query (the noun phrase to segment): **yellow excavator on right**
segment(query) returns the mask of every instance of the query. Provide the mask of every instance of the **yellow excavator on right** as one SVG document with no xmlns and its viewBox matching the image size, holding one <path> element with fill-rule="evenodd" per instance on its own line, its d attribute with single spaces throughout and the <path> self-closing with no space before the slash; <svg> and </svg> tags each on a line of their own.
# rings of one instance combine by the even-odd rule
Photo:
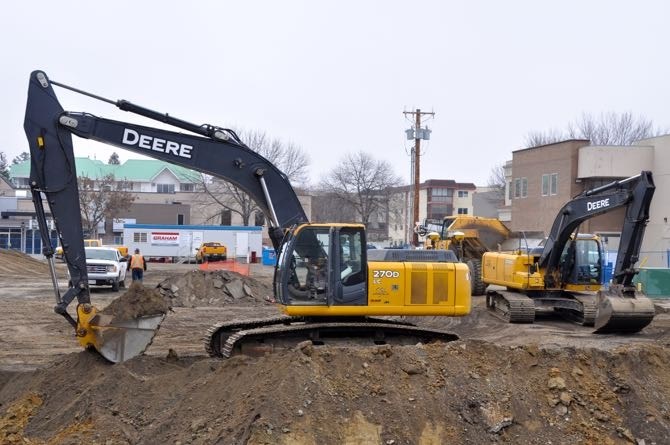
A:
<svg viewBox="0 0 670 445">
<path fill-rule="evenodd" d="M 640 174 L 586 191 L 578 195 L 561 208 L 543 245 L 536 248 L 520 248 L 512 253 L 488 252 L 483 255 L 482 280 L 486 284 L 504 286 L 507 290 L 488 290 L 486 297 L 487 308 L 504 320 L 515 323 L 533 323 L 537 311 L 554 310 L 569 319 L 585 326 L 595 326 L 596 333 L 636 333 L 653 321 L 655 310 L 652 301 L 638 291 L 633 282 L 644 232 L 649 219 L 649 209 L 655 189 L 651 172 L 643 170 Z M 599 236 L 577 233 L 580 223 L 623 206 L 625 213 L 618 252 L 609 286 L 603 286 L 603 247 Z"/>
</svg>

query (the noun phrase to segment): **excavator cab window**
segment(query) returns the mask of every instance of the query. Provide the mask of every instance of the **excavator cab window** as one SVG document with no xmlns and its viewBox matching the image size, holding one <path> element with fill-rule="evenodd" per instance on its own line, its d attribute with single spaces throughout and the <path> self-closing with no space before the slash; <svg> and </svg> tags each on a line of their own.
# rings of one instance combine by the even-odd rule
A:
<svg viewBox="0 0 670 445">
<path fill-rule="evenodd" d="M 456 218 L 452 217 L 445 217 L 443 221 L 442 229 L 440 235 L 441 239 L 446 239 L 448 238 L 448 234 L 449 228 L 454 222 Z"/>
<path fill-rule="evenodd" d="M 367 266 L 367 254 L 365 234 L 361 227 L 340 227 L 335 229 L 337 244 L 339 247 L 335 253 L 337 255 L 338 273 L 334 280 L 335 288 L 332 304 L 341 305 L 363 305 L 367 304 L 366 288 Z"/>
<path fill-rule="evenodd" d="M 579 238 L 576 240 L 572 240 L 567 243 L 564 249 L 561 259 L 561 267 L 569 267 L 565 282 L 571 284 L 597 284 L 602 283 L 602 250 L 600 242 L 597 238 Z"/>
<path fill-rule="evenodd" d="M 330 286 L 329 281 L 330 259 L 328 254 L 331 241 L 330 227 L 305 227 L 298 231 L 297 235 L 284 246 L 278 262 L 278 271 L 275 284 L 279 291 L 280 303 L 288 305 L 304 305 L 327 304 Z"/>
<path fill-rule="evenodd" d="M 297 229 L 292 238 L 285 243 L 280 255 L 275 276 L 275 292 L 280 303 L 286 305 L 367 305 L 366 284 L 367 272 L 366 241 L 363 227 L 306 225 Z"/>
</svg>

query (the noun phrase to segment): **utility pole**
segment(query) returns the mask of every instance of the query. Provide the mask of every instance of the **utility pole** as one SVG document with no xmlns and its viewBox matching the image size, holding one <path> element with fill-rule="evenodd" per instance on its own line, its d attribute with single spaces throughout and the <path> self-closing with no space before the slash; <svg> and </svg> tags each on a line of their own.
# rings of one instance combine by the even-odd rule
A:
<svg viewBox="0 0 670 445">
<path fill-rule="evenodd" d="M 412 150 L 413 178 L 412 182 L 413 184 L 413 217 L 410 225 L 413 235 L 412 244 L 416 247 L 419 245 L 417 232 L 413 230 L 419 220 L 419 202 L 420 180 L 420 139 L 429 140 L 431 131 L 427 128 L 422 129 L 421 124 L 422 116 L 427 115 L 434 116 L 435 112 L 422 112 L 419 108 L 414 111 L 409 112 L 407 111 L 403 112 L 404 116 L 414 115 L 415 121 L 413 129 L 406 129 L 407 139 L 414 138 L 415 144 Z"/>
</svg>

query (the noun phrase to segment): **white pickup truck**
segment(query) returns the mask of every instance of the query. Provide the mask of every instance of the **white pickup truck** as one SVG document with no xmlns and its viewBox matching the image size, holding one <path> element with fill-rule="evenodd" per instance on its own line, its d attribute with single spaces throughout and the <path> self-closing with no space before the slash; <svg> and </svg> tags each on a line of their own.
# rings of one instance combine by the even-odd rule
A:
<svg viewBox="0 0 670 445">
<path fill-rule="evenodd" d="M 111 247 L 86 247 L 85 249 L 89 286 L 95 285 L 98 286 L 111 285 L 113 291 L 118 291 L 120 287 L 125 287 L 125 281 L 128 264 L 128 259 L 122 256 L 118 249 Z"/>
</svg>

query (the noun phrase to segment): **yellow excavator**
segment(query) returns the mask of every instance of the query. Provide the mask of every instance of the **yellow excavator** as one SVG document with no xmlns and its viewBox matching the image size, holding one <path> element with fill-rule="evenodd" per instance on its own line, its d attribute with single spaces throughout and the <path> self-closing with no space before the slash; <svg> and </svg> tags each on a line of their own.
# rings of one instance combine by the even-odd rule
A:
<svg viewBox="0 0 670 445">
<path fill-rule="evenodd" d="M 270 221 L 269 234 L 277 254 L 274 282 L 274 297 L 280 311 L 277 317 L 219 324 L 206 333 L 205 348 L 211 356 L 227 357 L 236 352 L 255 348 L 270 349 L 279 344 L 310 340 L 316 344 L 348 338 L 379 344 L 456 339 L 454 334 L 436 329 L 424 329 L 407 323 L 377 316 L 464 316 L 471 311 L 469 270 L 449 251 L 393 250 L 367 251 L 365 226 L 358 224 L 310 224 L 286 176 L 270 162 L 246 146 L 232 130 L 207 124 L 199 125 L 122 100 L 114 101 L 50 80 L 43 71 L 34 71 L 30 77 L 24 128 L 30 145 L 31 161 L 30 186 L 43 241 L 43 253 L 49 261 L 56 298 L 55 312 L 64 316 L 73 327 L 76 337 L 83 346 L 93 348 L 112 362 L 122 362 L 142 353 L 151 342 L 164 317 L 164 313 L 147 310 L 124 310 L 111 318 L 92 305 L 89 291 L 72 135 L 101 142 L 188 168 L 231 182 L 251 196 Z M 101 118 L 87 113 L 64 111 L 54 91 L 54 85 L 115 105 L 120 109 L 188 131 L 182 133 Z M 50 243 L 43 196 L 47 202 L 54 220 L 69 272 L 71 286 L 61 296 L 53 263 L 53 249 Z M 77 299 L 76 316 L 68 313 L 68 306 Z"/>
<path fill-rule="evenodd" d="M 483 255 L 482 280 L 487 284 L 505 286 L 506 290 L 489 290 L 486 297 L 487 307 L 495 314 L 509 322 L 533 323 L 537 311 L 553 310 L 582 325 L 595 327 L 597 332 L 635 333 L 642 329 L 652 321 L 655 313 L 654 305 L 647 297 L 638 292 L 633 282 L 643 236 L 649 217 L 649 209 L 655 189 L 651 172 L 644 171 L 637 175 L 583 192 L 564 205 L 558 213 L 543 246 L 536 248 L 520 248 L 515 252 L 488 252 Z M 581 222 L 618 208 L 625 208 L 619 247 L 611 283 L 603 289 L 603 248 L 599 236 L 577 233 Z"/>
</svg>

